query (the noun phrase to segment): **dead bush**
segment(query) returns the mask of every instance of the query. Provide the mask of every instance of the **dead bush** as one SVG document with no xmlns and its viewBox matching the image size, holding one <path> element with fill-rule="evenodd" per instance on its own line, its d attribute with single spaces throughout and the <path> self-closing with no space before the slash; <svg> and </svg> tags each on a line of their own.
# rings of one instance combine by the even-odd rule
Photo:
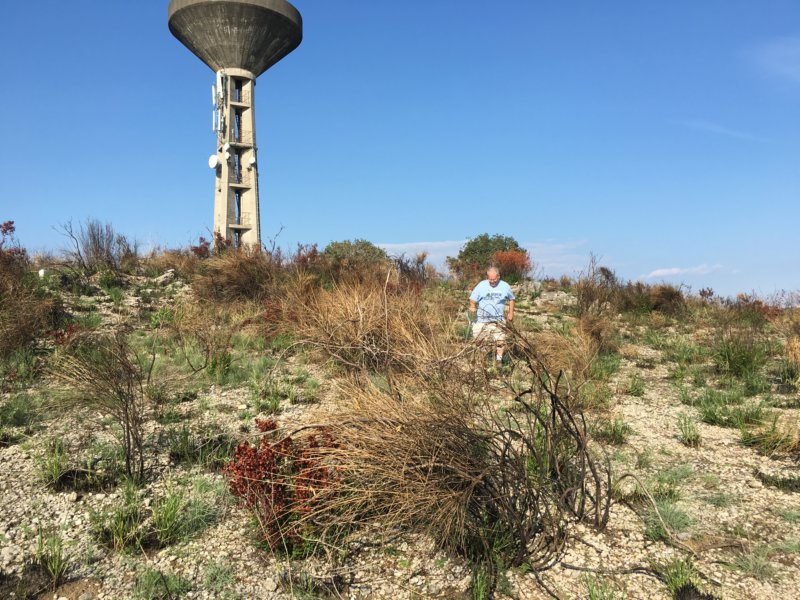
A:
<svg viewBox="0 0 800 600">
<path fill-rule="evenodd" d="M 70 247 L 66 252 L 68 258 L 76 265 L 88 274 L 92 274 L 106 270 L 132 272 L 139 266 L 138 245 L 136 241 L 131 242 L 123 235 L 116 232 L 110 223 L 103 223 L 95 219 L 89 219 L 75 227 L 70 220 L 61 226 L 61 231 L 69 241 Z"/>
<path fill-rule="evenodd" d="M 619 285 L 616 275 L 612 270 L 598 264 L 596 257 L 592 256 L 587 268 L 579 277 L 574 286 L 578 315 L 590 314 L 600 314 L 608 312 L 614 308 Z"/>
<path fill-rule="evenodd" d="M 125 332 L 118 332 L 113 335 L 98 337 L 78 336 L 56 356 L 50 370 L 52 376 L 67 387 L 64 392 L 51 399 L 52 408 L 61 411 L 84 409 L 86 416 L 111 417 L 120 428 L 121 434 L 120 443 L 124 451 L 126 472 L 129 477 L 138 480 L 143 478 L 145 470 L 145 429 L 148 417 L 149 400 L 148 393 L 152 383 L 151 378 L 155 361 L 155 353 L 148 356 L 131 349 Z"/>
</svg>

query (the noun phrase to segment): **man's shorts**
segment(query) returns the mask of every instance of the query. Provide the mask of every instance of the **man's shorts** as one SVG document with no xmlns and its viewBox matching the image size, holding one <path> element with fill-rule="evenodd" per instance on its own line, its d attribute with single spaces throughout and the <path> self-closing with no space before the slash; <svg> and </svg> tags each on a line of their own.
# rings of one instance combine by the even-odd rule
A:
<svg viewBox="0 0 800 600">
<path fill-rule="evenodd" d="M 488 341 L 498 343 L 505 342 L 507 338 L 507 334 L 502 328 L 503 322 L 475 322 L 472 326 L 472 336 L 478 341 Z"/>
</svg>

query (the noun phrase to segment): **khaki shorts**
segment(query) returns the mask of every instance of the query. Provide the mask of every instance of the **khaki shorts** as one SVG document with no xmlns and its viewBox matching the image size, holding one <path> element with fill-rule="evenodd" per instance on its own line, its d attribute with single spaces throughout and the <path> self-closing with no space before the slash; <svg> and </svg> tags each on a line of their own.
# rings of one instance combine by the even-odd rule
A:
<svg viewBox="0 0 800 600">
<path fill-rule="evenodd" d="M 505 342 L 507 338 L 507 334 L 502 328 L 503 322 L 475 322 L 472 326 L 472 334 L 475 339 L 479 341 L 489 341 L 497 343 Z"/>
</svg>

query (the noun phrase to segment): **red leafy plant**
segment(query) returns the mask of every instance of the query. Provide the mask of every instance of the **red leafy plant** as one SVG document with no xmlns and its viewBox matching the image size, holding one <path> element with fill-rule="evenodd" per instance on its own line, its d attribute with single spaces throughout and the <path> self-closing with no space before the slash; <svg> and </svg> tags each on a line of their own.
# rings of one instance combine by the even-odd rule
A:
<svg viewBox="0 0 800 600">
<path fill-rule="evenodd" d="M 257 420 L 256 424 L 262 435 L 257 446 L 245 441 L 235 449 L 233 458 L 223 469 L 231 491 L 251 513 L 257 522 L 259 537 L 271 550 L 291 554 L 308 547 L 319 535 L 309 517 L 328 498 L 332 497 L 340 481 L 337 471 L 321 459 L 324 450 L 338 447 L 330 432 L 322 427 L 298 439 L 287 435 L 276 440 L 278 425 L 273 419 Z"/>
</svg>

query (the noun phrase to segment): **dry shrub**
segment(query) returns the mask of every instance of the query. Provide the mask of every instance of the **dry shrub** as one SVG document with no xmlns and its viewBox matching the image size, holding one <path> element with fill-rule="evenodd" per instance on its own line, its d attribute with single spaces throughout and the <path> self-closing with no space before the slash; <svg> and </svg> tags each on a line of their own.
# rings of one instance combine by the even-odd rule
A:
<svg viewBox="0 0 800 600">
<path fill-rule="evenodd" d="M 252 326 L 259 317 L 254 305 L 240 302 L 226 305 L 214 303 L 199 303 L 191 301 L 184 301 L 175 306 L 174 315 L 169 324 L 169 330 L 192 371 L 197 372 L 207 369 L 210 374 L 223 378 L 232 363 L 231 349 L 233 336 L 244 328 Z"/>
<path fill-rule="evenodd" d="M 33 343 L 47 331 L 57 326 L 60 312 L 60 304 L 54 299 L 44 295 L 33 286 L 21 285 L 6 293 L 0 292 L 0 360 L 7 359 L 18 350 Z"/>
<path fill-rule="evenodd" d="M 120 443 L 124 452 L 127 476 L 139 480 L 143 479 L 145 467 L 145 430 L 150 402 L 148 397 L 155 360 L 154 353 L 148 356 L 131 349 L 125 332 L 118 332 L 113 335 L 99 337 L 77 336 L 55 358 L 50 370 L 52 376 L 67 387 L 67 392 L 51 399 L 54 409 L 62 411 L 71 411 L 77 409 L 86 409 L 89 414 L 112 418 L 121 429 Z"/>
<path fill-rule="evenodd" d="M 338 536 L 359 526 L 379 524 L 383 527 L 399 527 L 432 535 L 441 545 L 476 562 L 500 561 L 505 567 L 526 564 L 537 570 L 553 565 L 564 549 L 566 519 L 587 520 L 602 529 L 608 520 L 609 473 L 595 463 L 587 447 L 586 427 L 581 415 L 570 411 L 556 393 L 545 393 L 536 383 L 516 397 L 514 410 L 498 413 L 489 402 L 478 402 L 470 395 L 434 394 L 421 398 L 352 385 L 343 390 L 350 405 L 331 418 L 323 430 L 335 443 L 321 446 L 306 460 L 327 465 L 337 476 L 337 484 L 321 491 L 306 514 L 289 524 L 288 537 L 313 525 L 319 537 L 334 544 Z"/>
<path fill-rule="evenodd" d="M 61 231 L 69 239 L 71 247 L 67 252 L 68 258 L 81 269 L 90 274 L 106 270 L 132 272 L 138 267 L 139 262 L 138 245 L 136 241 L 131 242 L 123 235 L 116 232 L 111 223 L 103 223 L 95 219 L 88 219 L 84 222 L 75 227 L 71 221 L 61 226 Z"/>
<path fill-rule="evenodd" d="M 596 258 L 592 256 L 588 267 L 581 275 L 575 285 L 578 314 L 593 314 L 597 315 L 612 312 L 659 313 L 673 316 L 683 314 L 686 309 L 686 299 L 680 287 L 668 284 L 649 285 L 641 282 L 622 282 L 611 269 L 597 264 Z"/>
<path fill-rule="evenodd" d="M 650 287 L 648 291 L 651 310 L 664 314 L 671 315 L 678 315 L 683 314 L 686 309 L 686 300 L 682 290 L 678 287 L 667 284 L 660 284 Z"/>
<path fill-rule="evenodd" d="M 754 447 L 761 453 L 768 456 L 783 454 L 795 455 L 800 457 L 800 422 L 796 417 L 792 418 L 788 417 L 780 418 L 776 415 L 773 419 L 771 425 L 754 431 L 742 430 L 742 441 L 746 444 Z"/>
<path fill-rule="evenodd" d="M 142 259 L 142 264 L 146 273 L 150 276 L 158 276 L 172 269 L 179 276 L 185 278 L 191 277 L 197 270 L 200 261 L 195 255 L 188 251 L 184 250 L 168 249 L 164 250 L 160 249 L 155 249 Z"/>
<path fill-rule="evenodd" d="M 800 373 L 800 337 L 791 337 L 787 342 L 785 348 L 786 361 Z"/>
<path fill-rule="evenodd" d="M 290 292 L 282 307 L 284 326 L 302 342 L 320 351 L 342 364 L 355 369 L 413 371 L 423 357 L 420 353 L 436 353 L 441 347 L 450 322 L 450 317 L 444 316 L 440 305 L 435 302 L 424 302 L 422 294 L 413 289 L 394 286 L 387 280 L 384 286 L 366 282 L 344 282 L 329 288 L 305 288 L 298 286 Z"/>
<path fill-rule="evenodd" d="M 783 310 L 779 317 L 775 322 L 775 327 L 785 338 L 800 337 L 800 308 L 791 308 Z"/>
<path fill-rule="evenodd" d="M 220 255 L 202 261 L 193 282 L 193 290 L 199 298 L 218 301 L 247 300 L 260 300 L 266 297 L 280 281 L 281 273 L 280 257 L 258 249 L 229 249 Z"/>
<path fill-rule="evenodd" d="M 619 282 L 614 272 L 606 267 L 597 264 L 596 257 L 592 256 L 588 267 L 579 277 L 574 287 L 576 298 L 576 306 L 580 315 L 589 314 L 602 314 L 613 309 L 619 287 Z"/>
<path fill-rule="evenodd" d="M 31 267 L 27 252 L 14 239 L 15 226 L 12 220 L 0 224 L 0 360 L 7 359 L 20 349 L 31 344 L 47 330 L 53 328 L 57 323 L 60 310 L 60 303 L 40 289 L 34 276 L 29 272 Z"/>
<path fill-rule="evenodd" d="M 618 340 L 617 329 L 614 323 L 607 315 L 583 314 L 578 321 L 578 329 L 582 336 L 592 339 L 595 343 L 599 351 L 604 353 L 616 351 L 618 347 Z"/>
</svg>

